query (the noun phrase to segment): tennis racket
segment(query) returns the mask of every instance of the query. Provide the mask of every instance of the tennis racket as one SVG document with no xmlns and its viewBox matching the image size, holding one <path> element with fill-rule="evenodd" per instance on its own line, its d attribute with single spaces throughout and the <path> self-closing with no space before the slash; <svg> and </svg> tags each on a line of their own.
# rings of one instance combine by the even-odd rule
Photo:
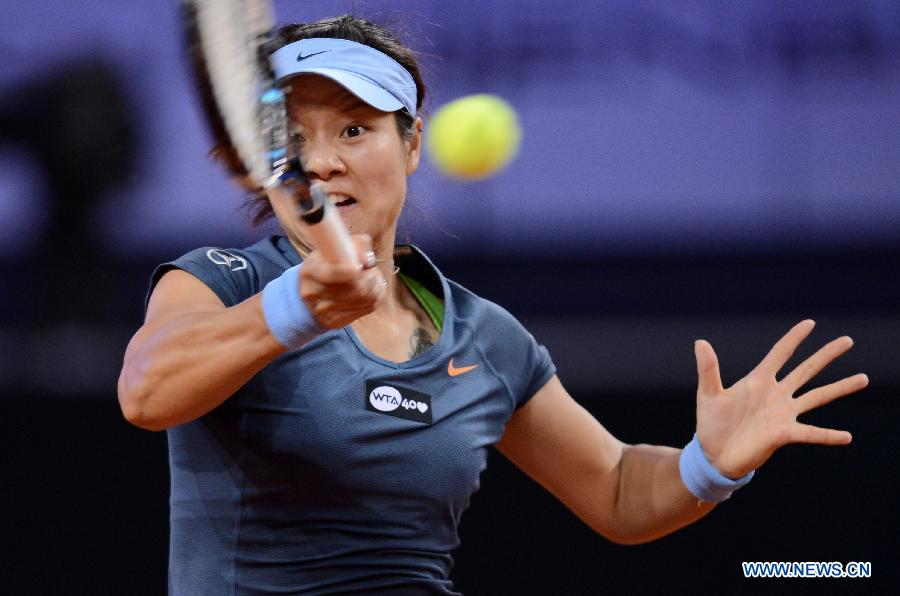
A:
<svg viewBox="0 0 900 596">
<path fill-rule="evenodd" d="M 272 50 L 275 19 L 270 0 L 182 0 L 181 4 L 194 75 L 215 144 L 213 151 L 223 162 L 229 172 L 243 188 L 255 192 L 262 190 L 271 195 L 287 195 L 298 203 L 300 219 L 305 223 L 305 231 L 325 259 L 334 263 L 358 264 L 358 258 L 345 226 L 323 190 L 310 182 L 304 171 L 295 145 L 290 142 L 286 104 L 287 88 L 275 81 L 269 60 Z"/>
</svg>

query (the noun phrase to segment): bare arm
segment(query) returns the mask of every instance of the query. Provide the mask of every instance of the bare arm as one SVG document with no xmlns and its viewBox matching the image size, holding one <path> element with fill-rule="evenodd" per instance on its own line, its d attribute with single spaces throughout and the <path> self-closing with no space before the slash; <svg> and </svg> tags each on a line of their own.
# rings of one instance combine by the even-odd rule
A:
<svg viewBox="0 0 900 596">
<path fill-rule="evenodd" d="M 705 503 L 698 508 L 698 500 L 684 487 L 678 468 L 680 450 L 661 446 L 625 444 L 615 438 L 565 391 L 558 378 L 554 376 L 529 402 L 514 414 L 498 447 L 505 456 L 553 494 L 577 516 L 598 533 L 617 543 L 634 544 L 658 538 L 695 521 L 712 509 L 713 504 Z"/>
<path fill-rule="evenodd" d="M 161 278 L 150 299 L 146 321 L 128 344 L 118 384 L 118 396 L 124 416 L 133 424 L 149 430 L 162 430 L 197 418 L 223 402 L 269 362 L 285 350 L 270 333 L 263 315 L 260 293 L 227 309 L 213 291 L 192 275 L 177 269 L 168 272 Z"/>
<path fill-rule="evenodd" d="M 704 516 L 714 505 L 700 502 L 685 486 L 679 471 L 680 449 L 647 445 L 625 445 L 616 439 L 569 396 L 555 376 L 524 406 L 512 416 L 498 448 L 525 472 L 544 486 L 592 528 L 614 541 L 628 544 L 648 541 L 669 533 Z M 729 388 L 722 387 L 717 358 L 710 344 L 702 339 L 694 343 L 699 377 L 696 432 L 705 458 L 722 475 L 735 480 L 760 467 L 779 448 L 792 442 L 842 446 L 852 440 L 848 432 L 810 426 L 797 421 L 798 415 L 868 386 L 868 377 L 862 373 L 811 390 L 797 397 L 793 395 L 822 369 L 852 346 L 852 340 L 845 336 L 829 342 L 779 381 L 776 376 L 801 342 L 810 334 L 814 323 L 810 319 L 794 325 L 752 372 Z"/>
<path fill-rule="evenodd" d="M 211 289 L 191 274 L 175 269 L 164 274 L 151 295 L 145 322 L 128 344 L 118 384 L 118 397 L 125 418 L 135 425 L 150 430 L 161 430 L 194 420 L 222 403 L 275 358 L 286 350 L 271 333 L 263 313 L 261 292 L 232 307 L 226 307 Z M 361 269 L 353 265 L 328 263 L 315 251 L 307 256 L 301 269 L 301 294 L 305 305 L 319 322 L 329 328 L 339 328 L 371 312 L 384 297 L 383 276 L 377 269 Z M 360 253 L 360 261 L 367 262 L 371 247 L 371 238 L 354 235 L 353 240 Z"/>
</svg>

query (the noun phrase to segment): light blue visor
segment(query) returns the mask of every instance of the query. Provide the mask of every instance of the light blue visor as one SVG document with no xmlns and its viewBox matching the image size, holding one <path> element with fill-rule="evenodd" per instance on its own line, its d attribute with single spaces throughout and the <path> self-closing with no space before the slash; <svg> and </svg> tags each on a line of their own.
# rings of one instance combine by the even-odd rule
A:
<svg viewBox="0 0 900 596">
<path fill-rule="evenodd" d="M 369 46 L 343 39 L 321 38 L 310 38 L 291 43 L 272 53 L 271 60 L 275 77 L 279 80 L 301 74 L 317 74 L 334 80 L 363 101 L 381 111 L 392 112 L 404 108 L 412 115 L 416 114 L 417 91 L 414 80 L 408 71 L 392 58 Z"/>
</svg>

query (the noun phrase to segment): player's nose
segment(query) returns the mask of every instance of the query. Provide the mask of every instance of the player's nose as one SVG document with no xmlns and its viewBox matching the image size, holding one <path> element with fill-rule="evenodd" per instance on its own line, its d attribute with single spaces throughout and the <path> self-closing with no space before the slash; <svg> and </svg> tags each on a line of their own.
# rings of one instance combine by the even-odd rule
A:
<svg viewBox="0 0 900 596">
<path fill-rule="evenodd" d="M 316 143 L 305 143 L 301 152 L 301 156 L 305 170 L 310 179 L 323 180 L 327 180 L 334 176 L 342 174 L 346 172 L 346 165 L 336 149 L 327 142 L 320 142 Z"/>
</svg>

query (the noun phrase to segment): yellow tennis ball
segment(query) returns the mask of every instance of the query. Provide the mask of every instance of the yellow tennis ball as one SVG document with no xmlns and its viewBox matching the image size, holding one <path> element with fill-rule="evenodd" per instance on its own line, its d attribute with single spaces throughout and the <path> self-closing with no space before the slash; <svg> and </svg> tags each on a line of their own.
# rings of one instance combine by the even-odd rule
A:
<svg viewBox="0 0 900 596">
<path fill-rule="evenodd" d="M 497 96 L 485 94 L 478 94 L 460 98 L 441 107 L 432 118 L 425 135 L 427 149 L 432 160 L 439 169 L 452 176 L 464 179 L 478 179 L 491 175 L 510 162 L 518 151 L 522 135 L 517 114 L 512 106 Z"/>
</svg>

